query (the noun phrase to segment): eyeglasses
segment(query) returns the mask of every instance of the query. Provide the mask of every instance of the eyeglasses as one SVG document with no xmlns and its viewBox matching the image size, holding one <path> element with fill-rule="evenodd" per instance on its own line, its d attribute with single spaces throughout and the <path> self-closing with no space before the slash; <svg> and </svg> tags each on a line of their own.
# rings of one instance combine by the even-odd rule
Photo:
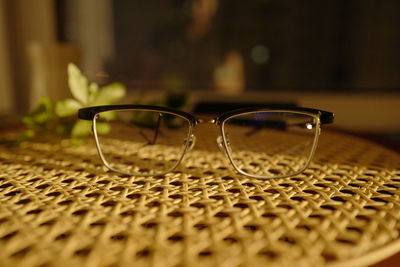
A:
<svg viewBox="0 0 400 267">
<path fill-rule="evenodd" d="M 196 138 L 193 133 L 193 127 L 202 122 L 210 122 L 220 126 L 220 135 L 216 140 L 219 148 L 227 157 L 236 171 L 246 176 L 264 179 L 289 177 L 303 172 L 308 166 L 315 152 L 320 132 L 320 124 L 333 123 L 334 115 L 330 112 L 310 108 L 294 107 L 287 109 L 267 106 L 244 108 L 227 112 L 211 120 L 201 120 L 186 112 L 163 107 L 142 105 L 108 105 L 83 108 L 79 110 L 78 117 L 84 120 L 92 120 L 94 137 L 100 158 L 108 168 L 119 173 L 134 176 L 151 176 L 162 175 L 174 170 L 182 160 L 185 154 L 193 148 Z"/>
</svg>

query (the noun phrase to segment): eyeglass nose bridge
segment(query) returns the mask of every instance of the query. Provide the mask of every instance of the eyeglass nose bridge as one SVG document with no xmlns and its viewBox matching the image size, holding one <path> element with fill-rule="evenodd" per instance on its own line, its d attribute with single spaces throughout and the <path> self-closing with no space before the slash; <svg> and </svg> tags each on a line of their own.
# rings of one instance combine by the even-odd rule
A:
<svg viewBox="0 0 400 267">
<path fill-rule="evenodd" d="M 197 124 L 204 123 L 218 124 L 218 119 L 216 118 L 209 119 L 203 118 L 198 118 L 197 120 Z"/>
</svg>

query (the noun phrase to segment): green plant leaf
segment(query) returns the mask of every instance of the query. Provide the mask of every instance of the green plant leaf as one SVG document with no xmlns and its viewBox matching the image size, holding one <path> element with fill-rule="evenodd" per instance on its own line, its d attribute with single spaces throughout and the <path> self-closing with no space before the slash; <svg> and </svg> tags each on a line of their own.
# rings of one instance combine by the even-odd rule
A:
<svg viewBox="0 0 400 267">
<path fill-rule="evenodd" d="M 76 136 L 75 137 L 71 137 L 71 144 L 74 146 L 80 146 L 86 143 L 84 142 L 86 141 L 84 137 L 80 137 Z"/>
<path fill-rule="evenodd" d="M 37 126 L 45 124 L 47 121 L 51 120 L 54 116 L 53 105 L 54 105 L 52 101 L 47 97 L 44 97 L 40 99 L 38 107 L 36 108 L 31 112 L 22 118 L 23 123 L 27 125 L 33 126 Z"/>
<path fill-rule="evenodd" d="M 107 134 L 111 131 L 111 127 L 108 123 L 104 122 L 100 122 L 96 123 L 96 130 L 98 134 L 103 135 Z"/>
<path fill-rule="evenodd" d="M 108 111 L 106 112 L 102 112 L 101 114 L 101 118 L 107 120 L 114 120 L 117 116 L 116 112 L 112 111 Z"/>
<path fill-rule="evenodd" d="M 93 103 L 97 97 L 97 96 L 99 92 L 99 87 L 96 83 L 92 82 L 91 84 L 90 82 L 89 89 L 89 94 L 88 105 L 92 105 L 90 104 Z"/>
<path fill-rule="evenodd" d="M 76 120 L 61 121 L 61 120 L 57 123 L 59 124 L 55 126 L 55 132 L 59 134 L 66 134 L 70 135 L 73 127 L 76 121 Z"/>
<path fill-rule="evenodd" d="M 61 101 L 56 103 L 55 112 L 59 117 L 64 117 L 71 116 L 75 114 L 77 114 L 78 109 L 82 107 L 82 106 L 79 102 L 74 99 L 67 99 L 63 101 Z"/>
<path fill-rule="evenodd" d="M 39 106 L 43 106 L 45 110 L 52 110 L 54 105 L 53 101 L 48 97 L 42 97 L 39 101 Z"/>
<path fill-rule="evenodd" d="M 72 128 L 71 135 L 73 137 L 84 137 L 90 134 L 91 133 L 92 123 L 91 121 L 82 120 L 78 120 L 73 126 Z"/>
<path fill-rule="evenodd" d="M 83 105 L 87 104 L 89 96 L 88 82 L 86 77 L 84 76 L 76 65 L 72 63 L 68 63 L 68 82 L 70 90 L 75 99 L 79 101 Z"/>
<path fill-rule="evenodd" d="M 34 137 L 35 137 L 36 133 L 33 129 L 27 129 L 21 136 L 19 141 L 22 141 L 20 142 L 28 140 Z"/>
<path fill-rule="evenodd" d="M 126 89 L 124 85 L 121 83 L 112 83 L 110 84 L 105 86 L 101 88 L 98 92 L 96 97 L 91 105 L 105 105 L 114 103 L 119 101 L 124 97 L 126 93 Z"/>
<path fill-rule="evenodd" d="M 36 134 L 35 130 L 31 129 L 28 129 L 26 130 L 16 138 L 11 138 L 11 139 L 0 137 L 0 144 L 3 145 L 9 146 L 11 147 L 18 146 L 23 142 L 28 140 L 34 137 Z"/>
</svg>

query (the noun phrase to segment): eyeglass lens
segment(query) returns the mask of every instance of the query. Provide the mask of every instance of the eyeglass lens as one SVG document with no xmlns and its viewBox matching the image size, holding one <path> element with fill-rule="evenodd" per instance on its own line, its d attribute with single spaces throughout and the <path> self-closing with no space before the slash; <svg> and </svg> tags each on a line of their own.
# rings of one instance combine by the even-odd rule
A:
<svg viewBox="0 0 400 267">
<path fill-rule="evenodd" d="M 319 125 L 316 117 L 306 114 L 291 112 L 272 112 L 251 112 L 233 116 L 226 120 L 223 124 L 223 133 L 226 147 L 233 165 L 244 174 L 255 176 L 270 177 L 276 177 L 293 175 L 303 170 L 307 165 L 314 152 Z"/>
<path fill-rule="evenodd" d="M 95 122 L 96 128 L 95 133 L 100 153 L 104 161 L 113 169 L 125 173 L 135 175 L 156 175 L 165 173 L 172 170 L 179 162 L 183 155 L 187 146 L 190 132 L 190 124 L 187 119 L 178 115 L 164 112 L 149 110 L 120 110 L 116 111 L 108 111 L 99 113 L 95 118 Z"/>
</svg>

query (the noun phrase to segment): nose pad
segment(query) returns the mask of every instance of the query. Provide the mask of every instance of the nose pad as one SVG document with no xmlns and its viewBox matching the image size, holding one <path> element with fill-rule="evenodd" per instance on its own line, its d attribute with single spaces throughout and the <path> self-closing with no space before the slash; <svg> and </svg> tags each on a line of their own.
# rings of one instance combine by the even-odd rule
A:
<svg viewBox="0 0 400 267">
<path fill-rule="evenodd" d="M 190 152 L 193 148 L 196 142 L 196 136 L 192 134 L 191 134 L 188 139 L 188 141 L 187 139 L 188 145 L 187 152 Z"/>
<path fill-rule="evenodd" d="M 228 152 L 223 140 L 222 136 L 218 136 L 216 140 L 218 146 L 221 152 L 223 152 L 228 158 Z M 229 141 L 227 142 L 228 144 L 229 146 Z M 229 147 L 228 148 L 229 150 Z"/>
</svg>

